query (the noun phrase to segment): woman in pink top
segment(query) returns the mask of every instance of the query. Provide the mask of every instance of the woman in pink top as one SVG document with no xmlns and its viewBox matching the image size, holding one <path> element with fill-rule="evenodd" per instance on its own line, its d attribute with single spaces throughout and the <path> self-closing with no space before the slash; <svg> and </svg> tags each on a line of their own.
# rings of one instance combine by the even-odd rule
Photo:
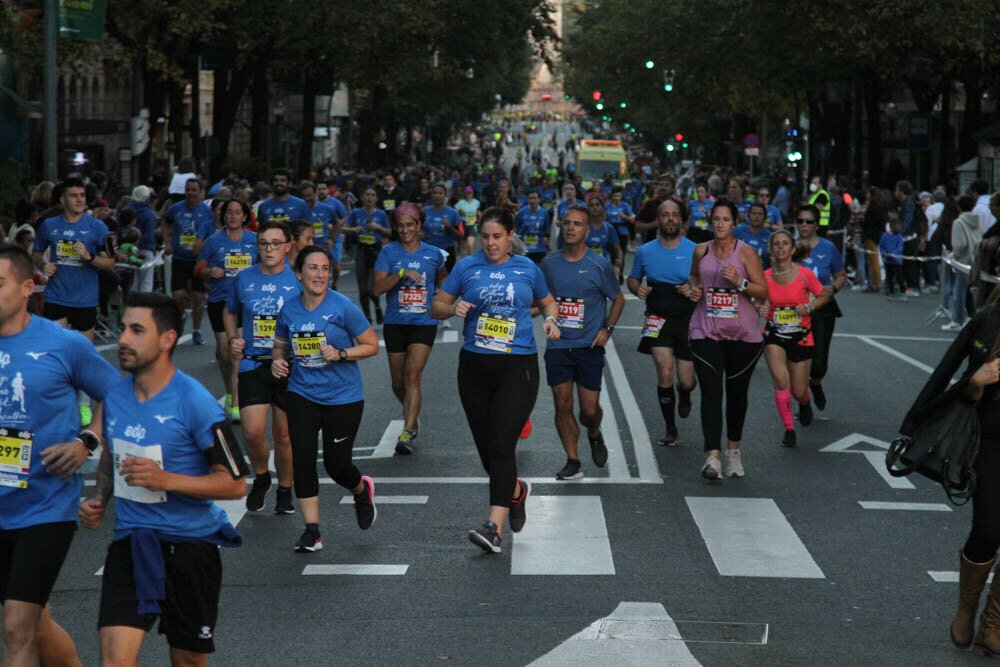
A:
<svg viewBox="0 0 1000 667">
<path fill-rule="evenodd" d="M 759 314 L 766 319 L 764 330 L 765 338 L 764 353 L 773 381 L 775 403 L 785 429 L 782 445 L 793 447 L 797 444 L 791 402 L 793 395 L 800 407 L 799 419 L 802 426 L 808 426 L 812 421 L 809 388 L 809 377 L 815 349 L 811 327 L 811 312 L 826 304 L 829 298 L 818 278 L 810 270 L 795 263 L 810 252 L 807 246 L 796 247 L 792 234 L 784 229 L 774 232 L 769 240 L 769 250 L 774 265 L 764 273 L 768 286 L 768 299 L 760 303 Z"/>
<path fill-rule="evenodd" d="M 750 298 L 766 299 L 768 292 L 760 260 L 754 249 L 736 239 L 733 234 L 738 215 L 737 204 L 721 196 L 712 207 L 710 219 L 715 235 L 715 239 L 699 245 L 694 251 L 690 282 L 690 298 L 697 304 L 690 320 L 689 338 L 695 369 L 701 389 L 701 419 L 707 458 L 701 473 L 708 480 L 718 480 L 722 477 L 721 452 L 723 394 L 726 400 L 726 420 L 728 444 L 726 474 L 741 478 L 744 474 L 739 448 L 748 404 L 748 392 L 753 370 L 761 353 L 761 335 L 758 313 Z"/>
</svg>

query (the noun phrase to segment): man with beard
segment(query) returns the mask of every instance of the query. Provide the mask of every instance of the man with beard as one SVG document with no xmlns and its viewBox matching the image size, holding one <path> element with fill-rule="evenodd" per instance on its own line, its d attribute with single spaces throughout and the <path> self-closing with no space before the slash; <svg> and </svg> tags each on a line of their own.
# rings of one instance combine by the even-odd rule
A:
<svg viewBox="0 0 1000 667">
<path fill-rule="evenodd" d="M 691 395 L 696 381 L 688 337 L 689 320 L 695 304 L 688 299 L 690 292 L 689 281 L 695 244 L 680 233 L 687 224 L 687 209 L 682 199 L 672 198 L 661 203 L 657 211 L 658 238 L 642 245 L 637 252 L 627 284 L 629 291 L 646 302 L 645 319 L 638 351 L 653 356 L 658 378 L 657 396 L 666 427 L 666 436 L 659 441 L 660 445 L 673 446 L 678 443 L 678 432 L 675 421 L 674 409 L 675 399 L 674 380 L 676 368 L 680 398 L 677 411 L 685 419 L 691 411 Z"/>
<path fill-rule="evenodd" d="M 657 182 L 654 197 L 646 201 L 636 215 L 636 231 L 643 234 L 644 242 L 655 240 L 658 223 L 658 214 L 659 206 L 665 201 L 673 197 L 675 190 L 675 180 L 670 174 L 661 174 Z"/>
<path fill-rule="evenodd" d="M 256 213 L 258 226 L 270 220 L 290 224 L 298 219 L 311 220 L 310 211 L 304 200 L 289 194 L 290 172 L 284 168 L 275 170 L 272 176 L 272 196 L 259 204 Z"/>
</svg>

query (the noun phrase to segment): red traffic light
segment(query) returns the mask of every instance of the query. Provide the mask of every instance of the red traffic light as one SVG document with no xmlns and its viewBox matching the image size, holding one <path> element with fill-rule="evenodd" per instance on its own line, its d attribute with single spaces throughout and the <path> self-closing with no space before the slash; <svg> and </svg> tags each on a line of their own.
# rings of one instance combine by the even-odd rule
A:
<svg viewBox="0 0 1000 667">
<path fill-rule="evenodd" d="M 685 136 L 681 133 L 677 133 L 676 135 L 675 133 L 675 140 L 679 142 L 683 141 L 684 137 Z"/>
<path fill-rule="evenodd" d="M 592 95 L 594 101 L 598 101 L 600 100 L 602 95 L 600 91 L 595 90 Z"/>
<path fill-rule="evenodd" d="M 548 93 L 544 93 L 540 96 L 543 101 L 547 101 L 551 100 L 552 96 L 552 95 Z"/>
</svg>

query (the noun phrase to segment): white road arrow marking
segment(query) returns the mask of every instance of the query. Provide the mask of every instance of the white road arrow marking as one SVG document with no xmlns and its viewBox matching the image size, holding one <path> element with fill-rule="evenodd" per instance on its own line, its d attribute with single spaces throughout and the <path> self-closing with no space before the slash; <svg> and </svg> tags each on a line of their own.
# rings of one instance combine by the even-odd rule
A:
<svg viewBox="0 0 1000 667">
<path fill-rule="evenodd" d="M 894 477 L 890 475 L 885 465 L 885 452 L 890 448 L 890 443 L 858 433 L 852 433 L 819 450 L 824 452 L 862 454 L 886 483 L 893 489 L 912 489 L 916 488 L 910 480 L 904 477 Z M 860 444 L 866 444 L 872 446 L 867 449 L 854 448 Z M 871 447 L 875 447 L 874 452 Z"/>
</svg>

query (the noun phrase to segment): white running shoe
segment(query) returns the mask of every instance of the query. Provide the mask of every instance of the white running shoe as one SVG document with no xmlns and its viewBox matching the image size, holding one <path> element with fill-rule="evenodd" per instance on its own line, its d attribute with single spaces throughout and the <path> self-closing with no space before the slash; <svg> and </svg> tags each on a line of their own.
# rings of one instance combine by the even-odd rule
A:
<svg viewBox="0 0 1000 667">
<path fill-rule="evenodd" d="M 958 332 L 962 330 L 962 325 L 953 321 L 951 321 L 946 324 L 941 326 L 941 330 L 945 332 Z"/>
<path fill-rule="evenodd" d="M 702 476 L 710 480 L 720 480 L 722 475 L 721 464 L 720 459 L 709 455 L 702 470 Z"/>
<path fill-rule="evenodd" d="M 734 477 L 744 477 L 744 470 L 741 461 L 740 449 L 728 449 L 726 455 L 727 458 L 726 471 L 727 476 Z"/>
</svg>

